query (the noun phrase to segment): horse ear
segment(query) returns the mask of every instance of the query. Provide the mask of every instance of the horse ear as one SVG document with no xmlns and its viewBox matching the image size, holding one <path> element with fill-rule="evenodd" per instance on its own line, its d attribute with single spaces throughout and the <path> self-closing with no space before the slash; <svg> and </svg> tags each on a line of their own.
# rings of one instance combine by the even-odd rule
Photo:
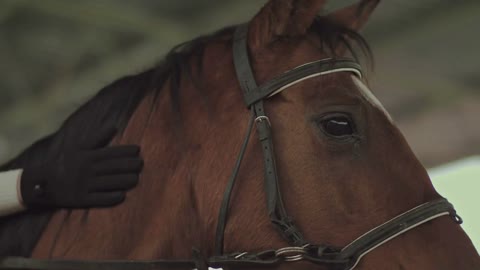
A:
<svg viewBox="0 0 480 270">
<path fill-rule="evenodd" d="M 292 37 L 304 35 L 312 24 L 314 19 L 325 4 L 327 0 L 270 0 L 255 17 L 254 17 L 249 26 L 250 30 L 250 46 L 255 47 L 267 45 L 279 37 Z"/>
<path fill-rule="evenodd" d="M 358 31 L 365 25 L 376 6 L 379 4 L 380 0 L 362 0 L 357 3 L 338 10 L 331 13 L 327 15 L 329 19 L 352 30 Z"/>
</svg>

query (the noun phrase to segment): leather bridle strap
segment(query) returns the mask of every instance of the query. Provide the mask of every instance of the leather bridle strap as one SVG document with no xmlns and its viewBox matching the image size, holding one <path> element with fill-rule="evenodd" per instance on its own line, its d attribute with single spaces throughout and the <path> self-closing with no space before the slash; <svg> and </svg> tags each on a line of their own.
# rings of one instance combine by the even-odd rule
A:
<svg viewBox="0 0 480 270">
<path fill-rule="evenodd" d="M 228 212 L 231 194 L 233 190 L 235 182 L 237 176 L 250 138 L 253 128 L 255 118 L 255 114 L 252 108 L 252 111 L 248 126 L 247 132 L 245 136 L 241 149 L 236 161 L 234 169 L 229 180 L 225 189 L 224 195 L 221 203 L 217 225 L 215 239 L 215 254 L 219 255 L 223 254 L 223 250 L 224 234 L 226 223 L 228 216 Z"/>
<path fill-rule="evenodd" d="M 247 106 L 252 110 L 257 126 L 257 130 L 263 151 L 265 171 L 265 191 L 267 195 L 267 207 L 270 219 L 280 230 L 290 243 L 297 245 L 306 243 L 303 237 L 295 227 L 288 216 L 285 210 L 278 185 L 278 176 L 275 161 L 269 120 L 265 114 L 263 100 L 261 99 L 251 106 Z M 256 91 L 257 85 L 250 64 L 246 39 L 248 28 L 246 24 L 237 27 L 234 36 L 233 48 L 234 64 L 237 77 L 244 95 Z M 227 220 L 226 213 L 231 193 L 231 189 L 239 171 L 235 171 L 231 177 L 224 195 L 217 224 L 215 250 L 216 255 L 223 254 L 223 249 L 224 231 Z M 238 159 L 243 159 L 243 154 L 240 154 Z"/>
<path fill-rule="evenodd" d="M 247 42 L 248 24 L 243 24 L 237 27 L 234 36 L 233 52 L 235 69 L 240 86 L 243 91 L 245 104 L 249 108 L 256 103 L 264 99 L 269 98 L 277 94 L 291 86 L 301 81 L 309 79 L 314 77 L 342 71 L 355 73 L 358 77 L 362 77 L 361 65 L 352 59 L 348 58 L 327 58 L 307 63 L 287 71 L 277 76 L 264 84 L 257 86 L 250 63 L 249 58 Z"/>
<path fill-rule="evenodd" d="M 257 130 L 258 135 L 262 149 L 264 160 L 264 188 L 266 195 L 268 214 L 272 223 L 277 227 L 285 239 L 292 245 L 304 245 L 306 242 L 302 235 L 293 223 L 293 222 L 286 212 L 281 195 L 275 161 L 274 151 L 269 118 L 266 116 L 263 101 L 264 97 L 262 97 L 253 104 L 246 104 L 248 108 L 253 109 L 256 118 Z M 234 35 L 233 54 L 235 70 L 242 90 L 245 97 L 246 97 L 258 92 L 258 87 L 252 71 L 249 58 L 247 42 L 248 27 L 247 23 L 237 27 Z"/>
<path fill-rule="evenodd" d="M 451 216 L 457 224 L 461 224 L 462 220 L 457 214 L 452 204 L 450 204 L 447 200 L 442 198 L 418 206 L 408 211 L 403 213 L 396 217 L 369 231 L 358 238 L 342 249 L 337 258 L 342 259 L 350 258 L 351 262 L 351 266 L 347 269 L 353 269 L 364 255 L 398 236 L 427 222 L 442 216 Z"/>
<path fill-rule="evenodd" d="M 286 212 L 279 187 L 279 179 L 275 162 L 273 143 L 269 118 L 265 115 L 264 100 L 301 81 L 318 76 L 330 73 L 344 71 L 352 72 L 361 77 L 361 66 L 351 59 L 324 59 L 299 66 L 282 74 L 258 87 L 250 63 L 247 42 L 248 24 L 238 26 L 234 34 L 233 55 L 236 74 L 243 93 L 246 106 L 253 111 L 259 138 L 262 148 L 265 168 L 264 185 L 266 196 L 268 213 L 271 221 L 287 241 L 294 246 L 304 246 L 307 242 Z M 238 170 L 234 170 L 224 194 L 217 225 L 215 249 L 215 254 L 219 255 L 223 253 L 224 231 L 227 219 L 228 203 Z M 239 161 L 243 158 L 243 154 L 238 157 Z"/>
<path fill-rule="evenodd" d="M 29 269 L 38 270 L 140 270 L 155 269 L 159 270 L 166 269 L 192 269 L 196 267 L 194 262 L 190 260 L 181 261 L 183 260 L 166 260 L 144 261 L 118 260 L 100 260 L 96 261 L 86 260 L 67 260 L 61 259 L 57 260 L 53 259 L 49 260 L 22 258 L 23 257 L 9 257 L 5 258 L 0 258 L 0 269 L 5 270 L 25 270 Z"/>
<path fill-rule="evenodd" d="M 255 91 L 245 93 L 244 98 L 247 108 L 263 99 L 271 97 L 289 87 L 301 81 L 309 79 L 314 77 L 336 72 L 345 71 L 355 73 L 358 77 L 362 78 L 361 66 L 356 62 L 350 59 L 342 58 L 327 58 L 302 65 L 286 72 L 262 85 Z"/>
<path fill-rule="evenodd" d="M 274 256 L 266 259 L 259 259 L 255 257 L 243 259 L 237 259 L 233 256 L 217 256 L 204 261 L 206 267 L 199 266 L 196 261 L 192 260 L 77 260 L 55 259 L 35 259 L 19 257 L 10 257 L 0 258 L 0 269 L 5 270 L 158 270 L 181 269 L 185 270 L 190 269 L 204 270 L 238 266 L 245 267 L 261 267 L 278 265 L 282 260 Z"/>
<path fill-rule="evenodd" d="M 328 252 L 323 248 L 311 246 L 304 249 L 295 248 L 299 253 L 293 256 L 291 250 L 286 257 L 284 252 L 293 248 L 285 248 L 277 250 L 269 250 L 255 254 L 251 254 L 246 252 L 220 256 L 215 256 L 203 262 L 210 267 L 228 267 L 232 266 L 243 267 L 273 267 L 284 261 L 293 261 L 303 260 L 318 264 L 332 266 L 336 269 L 347 270 L 353 270 L 363 256 L 377 247 L 414 228 L 434 219 L 448 215 L 452 217 L 460 225 L 462 221 L 451 204 L 445 199 L 440 199 L 423 204 L 403 213 L 366 233 L 338 252 Z M 194 260 L 145 260 L 141 261 L 125 260 L 60 260 L 46 260 L 15 257 L 0 257 L 0 269 L 5 270 L 33 269 L 40 270 L 136 270 L 191 269 L 196 267 L 200 270 L 207 269 L 198 267 L 198 263 Z"/>
</svg>

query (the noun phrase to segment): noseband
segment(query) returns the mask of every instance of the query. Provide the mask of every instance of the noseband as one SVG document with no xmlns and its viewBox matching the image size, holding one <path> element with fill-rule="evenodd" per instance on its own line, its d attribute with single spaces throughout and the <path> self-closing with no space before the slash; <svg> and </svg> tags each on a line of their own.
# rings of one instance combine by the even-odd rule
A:
<svg viewBox="0 0 480 270">
<path fill-rule="evenodd" d="M 305 64 L 286 72 L 262 85 L 257 86 L 250 64 L 247 45 L 247 24 L 238 27 L 235 31 L 233 49 L 235 70 L 243 93 L 246 106 L 250 109 L 251 115 L 246 136 L 239 154 L 232 174 L 228 182 L 220 208 L 215 240 L 215 255 L 206 260 L 194 249 L 193 260 L 161 260 L 143 261 L 121 260 L 100 261 L 82 260 L 42 260 L 17 257 L 0 257 L 0 269 L 75 270 L 136 270 L 159 269 L 190 269 L 195 268 L 202 270 L 212 268 L 275 266 L 283 262 L 291 262 L 303 260 L 327 266 L 332 269 L 349 270 L 354 269 L 362 257 L 379 246 L 414 228 L 439 217 L 448 215 L 452 217 L 456 223 L 461 224 L 462 220 L 448 201 L 443 198 L 422 204 L 399 215 L 364 234 L 343 248 L 313 244 L 306 240 L 291 218 L 286 212 L 281 196 L 275 159 L 270 121 L 264 110 L 264 100 L 303 80 L 335 72 L 350 72 L 360 77 L 362 76 L 360 64 L 350 59 L 325 59 Z M 290 246 L 278 249 L 259 252 L 238 252 L 224 255 L 223 247 L 225 227 L 228 219 L 229 201 L 254 125 L 256 126 L 263 153 L 265 170 L 264 183 L 269 218 L 274 226 Z"/>
</svg>

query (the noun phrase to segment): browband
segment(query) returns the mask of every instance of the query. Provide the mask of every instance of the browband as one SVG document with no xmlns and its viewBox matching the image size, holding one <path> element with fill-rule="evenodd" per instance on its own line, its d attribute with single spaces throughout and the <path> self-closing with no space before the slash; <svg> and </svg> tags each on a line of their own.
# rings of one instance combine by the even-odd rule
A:
<svg viewBox="0 0 480 270">
<path fill-rule="evenodd" d="M 234 38 L 235 40 L 233 49 L 235 58 L 234 58 L 237 75 L 239 82 L 244 93 L 244 99 L 245 103 L 248 108 L 261 100 L 277 94 L 291 86 L 302 81 L 318 76 L 339 72 L 351 72 L 362 78 L 361 65 L 352 59 L 344 58 L 327 58 L 304 64 L 290 70 L 279 75 L 260 86 L 256 85 L 254 76 L 251 67 L 248 54 L 247 37 L 248 29 L 247 25 L 241 25 L 236 30 Z"/>
<path fill-rule="evenodd" d="M 360 65 L 354 61 L 349 59 L 329 58 L 331 59 L 324 59 L 302 65 L 286 72 L 280 76 L 277 77 L 258 87 L 257 91 L 249 92 L 249 94 L 244 96 L 244 100 L 247 106 L 248 107 L 266 97 L 271 97 L 277 94 L 293 85 L 305 80 L 319 76 L 339 72 L 352 72 L 361 78 L 362 76 Z"/>
</svg>

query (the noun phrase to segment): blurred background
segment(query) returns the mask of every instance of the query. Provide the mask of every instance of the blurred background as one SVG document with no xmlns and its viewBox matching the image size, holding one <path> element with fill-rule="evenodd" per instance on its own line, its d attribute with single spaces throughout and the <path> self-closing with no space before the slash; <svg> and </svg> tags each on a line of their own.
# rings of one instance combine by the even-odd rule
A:
<svg viewBox="0 0 480 270">
<path fill-rule="evenodd" d="M 91 0 L 75 1 L 53 0 L 0 0 L 0 163 L 11 157 L 40 137 L 54 130 L 76 108 L 103 86 L 121 76 L 138 72 L 152 66 L 173 46 L 181 42 L 226 26 L 248 20 L 266 2 L 257 0 L 178 0 L 174 1 L 144 0 Z M 372 77 L 373 90 L 393 116 L 419 158 L 428 168 L 466 156 L 478 154 L 480 150 L 480 127 L 478 119 L 480 112 L 480 29 L 480 1 L 423 0 L 419 1 L 388 0 L 382 3 L 363 32 L 373 49 L 376 61 L 375 72 Z M 328 4 L 327 10 L 333 10 L 354 2 L 335 0 Z"/>
<path fill-rule="evenodd" d="M 55 130 L 67 116 L 103 86 L 121 76 L 139 72 L 155 64 L 173 45 L 226 26 L 246 21 L 256 13 L 265 1 L 253 0 L 135 0 L 89 0 L 77 1 L 55 0 L 0 0 L 0 162 L 5 161 L 39 138 Z M 480 53 L 480 0 L 424 0 L 420 1 L 384 0 L 363 32 L 371 46 L 376 60 L 375 72 L 370 79 L 375 93 L 393 117 L 422 163 L 430 168 L 455 160 L 480 154 Z M 335 0 L 328 3 L 327 12 L 355 2 Z M 455 186 L 472 191 L 480 188 L 478 180 L 469 186 L 458 182 L 467 176 L 462 176 Z M 468 175 L 478 178 L 478 163 L 473 162 L 473 169 Z M 458 198 L 463 198 L 466 191 L 457 191 Z M 452 190 L 452 186 L 442 184 L 445 191 Z"/>
</svg>

